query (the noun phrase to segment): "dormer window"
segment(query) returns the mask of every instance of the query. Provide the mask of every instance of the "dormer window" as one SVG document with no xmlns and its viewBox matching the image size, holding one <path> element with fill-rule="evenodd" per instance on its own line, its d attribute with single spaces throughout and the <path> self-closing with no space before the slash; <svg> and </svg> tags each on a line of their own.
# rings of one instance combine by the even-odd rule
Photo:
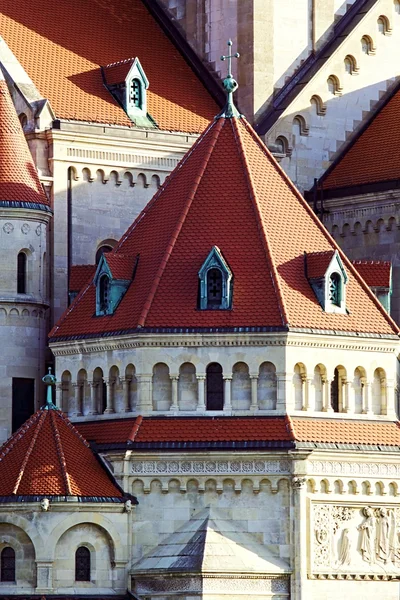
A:
<svg viewBox="0 0 400 600">
<path fill-rule="evenodd" d="M 125 111 L 130 119 L 139 127 L 149 127 L 154 128 L 156 124 L 152 118 L 147 112 L 147 90 L 149 86 L 149 82 L 142 66 L 137 57 L 110 64 L 102 68 L 103 79 L 107 88 L 120 105 Z"/>
<path fill-rule="evenodd" d="M 200 297 L 199 308 L 205 310 L 230 309 L 232 304 L 232 273 L 228 265 L 224 259 L 219 248 L 214 246 L 199 271 Z"/>
<path fill-rule="evenodd" d="M 130 85 L 130 92 L 129 101 L 130 105 L 139 109 L 143 108 L 142 107 L 142 101 L 141 82 L 136 78 L 135 78 L 131 80 Z"/>
<path fill-rule="evenodd" d="M 305 252 L 305 272 L 316 297 L 324 312 L 346 314 L 346 300 L 345 295 L 348 278 L 341 259 L 337 250 L 331 250 L 327 251 L 307 254 Z"/>
<path fill-rule="evenodd" d="M 121 301 L 133 279 L 138 262 L 138 257 L 135 257 L 111 252 L 102 254 L 99 262 L 94 279 L 94 284 L 96 288 L 96 316 L 101 316 L 113 314 Z"/>
<path fill-rule="evenodd" d="M 99 304 L 100 312 L 107 315 L 108 310 L 110 295 L 110 281 L 108 275 L 101 275 L 99 282 Z"/>
<path fill-rule="evenodd" d="M 341 305 L 341 276 L 336 272 L 331 274 L 329 284 L 329 299 L 332 305 L 340 307 Z"/>
</svg>

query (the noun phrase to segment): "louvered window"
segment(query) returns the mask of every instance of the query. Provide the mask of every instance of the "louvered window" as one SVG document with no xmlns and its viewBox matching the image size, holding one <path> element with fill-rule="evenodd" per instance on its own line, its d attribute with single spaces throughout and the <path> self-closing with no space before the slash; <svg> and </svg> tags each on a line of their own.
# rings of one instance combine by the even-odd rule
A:
<svg viewBox="0 0 400 600">
<path fill-rule="evenodd" d="M 131 105 L 136 107 L 140 109 L 142 108 L 142 101 L 141 84 L 139 80 L 135 78 L 131 80 L 130 87 L 129 97 Z"/>
<path fill-rule="evenodd" d="M 108 308 L 109 302 L 110 281 L 107 275 L 103 275 L 100 279 L 99 285 L 100 307 L 100 311 L 106 313 Z"/>
<path fill-rule="evenodd" d="M 90 550 L 87 548 L 82 546 L 77 549 L 75 555 L 75 581 L 90 581 L 91 573 L 91 563 Z"/>
<path fill-rule="evenodd" d="M 336 306 L 341 306 L 341 279 L 339 274 L 334 273 L 330 276 L 329 287 L 329 299 L 331 303 Z"/>
<path fill-rule="evenodd" d="M 207 275 L 207 307 L 209 308 L 220 307 L 222 300 L 222 274 L 220 270 L 214 268 L 209 271 Z"/>
<path fill-rule="evenodd" d="M 16 571 L 15 566 L 15 551 L 10 547 L 5 547 L 1 553 L 1 582 L 15 582 L 16 579 L 15 576 Z"/>
</svg>

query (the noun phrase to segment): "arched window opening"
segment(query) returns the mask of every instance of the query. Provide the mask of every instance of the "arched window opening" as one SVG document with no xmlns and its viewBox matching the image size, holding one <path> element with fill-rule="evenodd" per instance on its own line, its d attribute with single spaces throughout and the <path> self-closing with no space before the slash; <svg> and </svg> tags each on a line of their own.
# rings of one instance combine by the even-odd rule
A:
<svg viewBox="0 0 400 600">
<path fill-rule="evenodd" d="M 389 34 L 391 31 L 391 29 L 389 21 L 387 17 L 383 15 L 382 15 L 377 19 L 378 30 L 380 34 L 385 35 Z"/>
<path fill-rule="evenodd" d="M 394 0 L 394 7 L 395 13 L 399 14 L 400 16 L 400 1 L 398 0 Z"/>
<path fill-rule="evenodd" d="M 340 96 L 342 92 L 342 88 L 340 85 L 339 79 L 334 75 L 331 75 L 327 80 L 328 91 L 332 94 L 334 95 L 338 95 Z"/>
<path fill-rule="evenodd" d="M 21 113 L 19 116 L 19 120 L 22 128 L 24 131 L 26 127 L 27 127 L 28 123 L 27 115 L 25 113 Z"/>
<path fill-rule="evenodd" d="M 140 109 L 142 108 L 142 92 L 141 83 L 139 79 L 135 78 L 131 80 L 130 85 L 129 99 L 131 105 Z"/>
<path fill-rule="evenodd" d="M 207 367 L 206 374 L 206 410 L 223 410 L 224 399 L 223 386 L 223 374 L 221 365 L 217 363 L 212 363 Z"/>
<path fill-rule="evenodd" d="M 346 73 L 350 74 L 351 75 L 358 73 L 359 69 L 358 69 L 356 61 L 354 57 L 350 55 L 347 55 L 344 60 L 345 69 Z"/>
<path fill-rule="evenodd" d="M 330 276 L 329 285 L 329 299 L 332 304 L 339 307 L 341 306 L 341 278 L 338 273 L 334 273 Z"/>
<path fill-rule="evenodd" d="M 26 273 L 27 255 L 23 252 L 19 252 L 17 259 L 17 293 L 25 294 L 27 292 L 26 285 L 26 279 L 27 281 Z"/>
<path fill-rule="evenodd" d="M 15 552 L 13 548 L 9 547 L 5 547 L 1 553 L 1 582 L 15 582 L 16 580 L 15 555 Z"/>
<path fill-rule="evenodd" d="M 99 287 L 100 311 L 105 313 L 107 311 L 109 303 L 110 281 L 107 275 L 104 275 L 100 278 Z"/>
<path fill-rule="evenodd" d="M 340 381 L 339 372 L 337 368 L 335 368 L 334 374 L 334 378 L 331 383 L 331 406 L 334 412 L 339 412 L 339 396 L 340 394 L 339 389 Z"/>
<path fill-rule="evenodd" d="M 363 36 L 361 40 L 362 52 L 365 54 L 369 54 L 373 53 L 373 46 L 371 38 L 368 36 Z"/>
<path fill-rule="evenodd" d="M 88 548 L 81 546 L 76 550 L 75 557 L 75 581 L 90 581 L 91 572 L 91 561 L 90 552 Z"/>
<path fill-rule="evenodd" d="M 222 272 L 218 268 L 213 268 L 208 271 L 207 276 L 207 308 L 217 308 L 221 305 L 222 301 L 222 292 L 223 288 L 222 277 Z"/>
<path fill-rule="evenodd" d="M 100 259 L 104 253 L 107 253 L 111 251 L 112 249 L 112 247 L 108 245 L 103 245 L 99 247 L 96 253 L 95 261 L 98 266 Z"/>
</svg>

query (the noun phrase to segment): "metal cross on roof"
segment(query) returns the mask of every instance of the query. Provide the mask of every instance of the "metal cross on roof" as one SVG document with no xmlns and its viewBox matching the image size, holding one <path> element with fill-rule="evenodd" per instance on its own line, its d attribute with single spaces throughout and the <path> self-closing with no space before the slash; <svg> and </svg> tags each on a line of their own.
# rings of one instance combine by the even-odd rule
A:
<svg viewBox="0 0 400 600">
<path fill-rule="evenodd" d="M 239 117 L 241 116 L 235 106 L 233 102 L 233 93 L 238 87 L 237 81 L 233 78 L 232 71 L 232 58 L 239 58 L 240 54 L 237 52 L 234 54 L 232 54 L 231 49 L 233 43 L 230 38 L 227 43 L 229 52 L 227 55 L 222 55 L 221 58 L 222 61 L 228 60 L 228 72 L 226 77 L 223 82 L 223 86 L 227 93 L 227 101 L 225 106 L 223 110 L 216 118 L 224 118 Z"/>
<path fill-rule="evenodd" d="M 233 43 L 231 39 L 229 39 L 227 43 L 229 52 L 228 55 L 221 55 L 221 61 L 229 60 L 228 61 L 228 72 L 227 77 L 232 77 L 232 58 L 238 58 L 241 56 L 240 55 L 237 51 L 236 53 L 232 55 L 231 50 Z"/>
</svg>

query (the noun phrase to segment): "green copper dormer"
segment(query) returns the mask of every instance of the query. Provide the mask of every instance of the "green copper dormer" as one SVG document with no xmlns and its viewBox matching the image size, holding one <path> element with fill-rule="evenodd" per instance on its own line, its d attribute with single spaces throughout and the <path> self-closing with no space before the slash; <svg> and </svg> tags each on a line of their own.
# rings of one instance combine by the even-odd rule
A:
<svg viewBox="0 0 400 600">
<path fill-rule="evenodd" d="M 223 109 L 216 117 L 217 119 L 222 118 L 230 118 L 235 117 L 239 118 L 242 116 L 236 107 L 233 101 L 233 94 L 238 88 L 238 83 L 233 77 L 231 70 L 232 70 L 232 58 L 239 58 L 240 54 L 237 52 L 234 54 L 231 53 L 231 49 L 233 42 L 229 39 L 227 44 L 228 46 L 228 55 L 222 55 L 221 58 L 222 61 L 228 60 L 228 72 L 226 77 L 223 82 L 223 86 L 227 94 L 227 100 L 225 105 Z"/>
<path fill-rule="evenodd" d="M 134 272 L 134 267 L 137 260 L 133 257 L 120 254 L 110 253 L 106 253 L 101 256 L 94 278 L 94 284 L 96 288 L 96 316 L 101 316 L 113 314 L 127 290 L 133 278 Z"/>
<path fill-rule="evenodd" d="M 232 273 L 227 263 L 224 259 L 219 248 L 214 245 L 198 273 L 199 277 L 200 290 L 199 307 L 202 310 L 224 310 L 232 308 L 232 290 L 233 278 Z"/>
</svg>

